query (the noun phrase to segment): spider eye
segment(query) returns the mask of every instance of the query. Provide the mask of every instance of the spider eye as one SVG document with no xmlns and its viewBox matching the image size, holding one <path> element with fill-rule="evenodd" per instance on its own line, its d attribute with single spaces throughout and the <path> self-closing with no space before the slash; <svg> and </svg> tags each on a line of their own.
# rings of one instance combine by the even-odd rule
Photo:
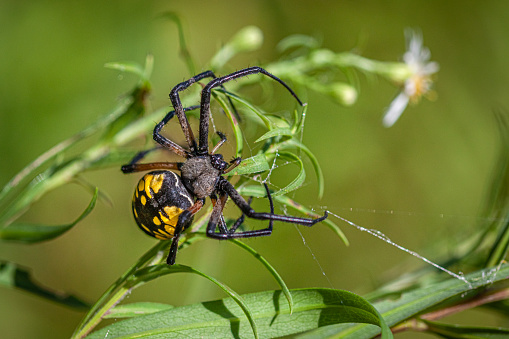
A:
<svg viewBox="0 0 509 339">
<path fill-rule="evenodd" d="M 213 167 L 219 170 L 224 171 L 227 167 L 228 169 L 228 163 L 225 162 L 223 157 L 222 154 L 213 154 L 215 155 L 211 155 L 211 163 Z"/>
</svg>

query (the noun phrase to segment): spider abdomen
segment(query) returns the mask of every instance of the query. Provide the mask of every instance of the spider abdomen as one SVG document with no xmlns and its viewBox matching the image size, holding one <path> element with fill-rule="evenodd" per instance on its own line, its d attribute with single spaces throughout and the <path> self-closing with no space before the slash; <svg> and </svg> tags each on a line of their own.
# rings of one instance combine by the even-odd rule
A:
<svg viewBox="0 0 509 339">
<path fill-rule="evenodd" d="M 139 181 L 134 193 L 132 203 L 133 214 L 138 225 L 143 231 L 149 235 L 159 239 L 172 239 L 175 235 L 175 229 L 180 214 L 193 205 L 193 198 L 182 182 L 181 178 L 172 171 L 157 171 L 149 172 Z"/>
</svg>

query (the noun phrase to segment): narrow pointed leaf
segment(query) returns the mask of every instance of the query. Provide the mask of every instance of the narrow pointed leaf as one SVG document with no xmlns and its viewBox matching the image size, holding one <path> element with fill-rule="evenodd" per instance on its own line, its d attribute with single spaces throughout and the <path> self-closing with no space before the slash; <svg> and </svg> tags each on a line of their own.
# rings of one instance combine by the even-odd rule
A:
<svg viewBox="0 0 509 339">
<path fill-rule="evenodd" d="M 42 225 L 18 223 L 10 224 L 0 229 L 0 239 L 4 240 L 28 243 L 34 243 L 49 240 L 59 236 L 70 229 L 86 217 L 94 208 L 98 195 L 98 191 L 97 187 L 92 198 L 92 199 L 87 207 L 77 219 L 70 224 L 53 226 L 49 225 Z"/>
<path fill-rule="evenodd" d="M 228 173 L 224 174 L 224 176 L 240 175 L 256 173 L 267 171 L 271 168 L 270 167 L 266 159 L 265 155 L 259 154 L 252 157 L 245 159 L 243 159 L 239 166 L 238 165 L 235 169 Z"/>
<path fill-rule="evenodd" d="M 230 98 L 242 104 L 248 108 L 246 112 L 250 113 L 254 113 L 254 117 L 255 116 L 262 120 L 262 121 L 268 129 L 271 129 L 273 126 L 271 121 L 265 115 L 261 110 L 257 108 L 248 101 L 240 97 L 235 94 L 230 92 L 226 92 Z"/>
<path fill-rule="evenodd" d="M 310 160 L 316 175 L 318 184 L 318 198 L 321 199 L 323 195 L 324 191 L 324 179 L 322 170 L 317 159 L 314 155 L 309 149 L 309 148 L 294 138 L 285 142 L 278 146 L 280 150 L 285 149 L 288 147 L 295 147 L 303 151 Z"/>
<path fill-rule="evenodd" d="M 296 155 L 292 153 L 288 152 L 278 152 L 278 155 L 283 158 L 286 158 L 298 164 L 299 166 L 299 172 L 297 176 L 286 186 L 279 190 L 271 194 L 274 196 L 283 195 L 288 193 L 299 188 L 304 183 L 306 176 L 303 163 L 301 159 Z"/>
<path fill-rule="evenodd" d="M 505 264 L 497 268 L 486 269 L 470 274 L 464 277 L 469 283 L 456 278 L 452 278 L 433 284 L 402 294 L 399 298 L 381 301 L 373 304 L 382 315 L 389 326 L 394 326 L 406 320 L 430 310 L 437 309 L 443 303 L 449 303 L 452 298 L 460 299 L 465 302 L 483 292 L 488 287 L 492 290 L 509 285 L 509 265 Z M 326 336 L 335 336 L 343 338 L 371 338 L 379 333 L 378 329 L 360 325 L 335 325 L 320 334 Z"/>
<path fill-rule="evenodd" d="M 116 306 L 103 318 L 107 319 L 130 318 L 138 316 L 150 314 L 174 308 L 174 306 L 166 304 L 161 303 L 145 302 L 140 302 L 136 303 L 132 303 Z"/>
<path fill-rule="evenodd" d="M 273 137 L 283 136 L 287 136 L 292 137 L 293 133 L 291 129 L 287 127 L 284 127 L 280 128 L 276 128 L 271 130 L 267 132 L 256 140 L 255 142 L 259 142 Z"/>
<path fill-rule="evenodd" d="M 58 291 L 53 290 L 42 285 L 34 280 L 30 272 L 14 263 L 6 261 L 0 261 L 0 286 L 11 288 L 23 291 L 62 305 L 80 310 L 85 310 L 90 307 L 87 303 L 72 295 Z"/>
<path fill-rule="evenodd" d="M 467 326 L 453 325 L 428 321 L 423 321 L 428 327 L 426 331 L 440 336 L 444 338 L 457 339 L 505 339 L 509 337 L 509 329 L 500 327 L 483 327 Z"/>
</svg>

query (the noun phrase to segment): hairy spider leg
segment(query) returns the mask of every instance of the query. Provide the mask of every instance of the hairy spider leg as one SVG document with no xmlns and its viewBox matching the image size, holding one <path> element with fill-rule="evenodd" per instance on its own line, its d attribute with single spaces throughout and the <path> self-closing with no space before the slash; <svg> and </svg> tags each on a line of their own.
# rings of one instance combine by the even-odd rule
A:
<svg viewBox="0 0 509 339">
<path fill-rule="evenodd" d="M 218 131 L 215 133 L 220 137 L 220 141 L 214 146 L 210 153 L 211 155 L 215 153 L 227 140 L 226 136 L 222 133 L 223 132 Z"/>
<path fill-rule="evenodd" d="M 153 138 L 158 144 L 187 159 L 190 155 L 190 152 L 186 150 L 181 146 L 172 141 L 160 134 L 163 127 L 172 119 L 176 112 L 176 110 L 169 112 L 163 119 L 163 120 L 156 125 L 153 132 Z M 191 111 L 196 109 L 200 106 L 191 106 L 186 108 L 182 108 L 182 112 Z M 185 135 L 186 133 L 183 125 L 181 124 L 182 129 Z"/>
<path fill-rule="evenodd" d="M 248 217 L 261 220 L 270 220 L 279 221 L 297 224 L 310 227 L 317 223 L 322 221 L 326 219 L 328 215 L 328 211 L 325 211 L 323 216 L 315 219 L 278 215 L 273 213 L 269 213 L 257 212 L 252 209 L 242 196 L 238 193 L 230 182 L 222 177 L 221 177 L 217 185 L 218 189 L 226 193 L 232 200 L 246 215 Z M 269 201 L 272 201 L 270 194 L 268 194 Z M 268 188 L 265 183 L 264 186 L 268 192 Z"/>
<path fill-rule="evenodd" d="M 304 105 L 291 88 L 287 84 L 277 77 L 268 72 L 264 69 L 260 67 L 256 66 L 237 71 L 225 76 L 213 79 L 203 88 L 202 92 L 200 112 L 199 141 L 199 154 L 208 154 L 208 136 L 210 112 L 210 102 L 211 90 L 215 87 L 220 86 L 229 81 L 252 74 L 261 73 L 275 80 L 284 86 L 298 102 L 302 106 Z"/>
<path fill-rule="evenodd" d="M 178 250 L 179 243 L 179 239 L 182 232 L 189 227 L 192 222 L 194 215 L 204 206 L 205 199 L 197 199 L 193 205 L 189 208 L 180 214 L 178 220 L 175 230 L 174 237 L 170 246 L 170 250 L 167 259 L 167 264 L 171 265 L 175 264 L 176 255 Z"/>
<path fill-rule="evenodd" d="M 205 78 L 211 77 L 212 78 L 217 78 L 213 72 L 209 70 L 196 75 L 189 79 L 175 86 L 171 91 L 169 95 L 171 101 L 178 118 L 187 142 L 189 146 L 191 153 L 195 152 L 197 148 L 196 141 L 188 120 L 186 115 L 183 113 L 187 110 L 183 108 L 178 92 L 185 90 L 193 84 Z M 238 120 L 240 120 L 238 113 L 230 98 L 231 97 L 227 97 L 229 103 L 232 107 L 235 115 Z M 226 92 L 226 90 L 223 85 L 219 86 Z"/>
<path fill-rule="evenodd" d="M 227 192 L 222 192 L 221 197 L 216 203 L 213 209 L 207 228 L 207 236 L 212 238 L 219 239 L 244 238 L 267 236 L 271 235 L 273 228 L 273 219 L 267 218 L 269 221 L 269 226 L 264 229 L 240 232 L 235 232 L 243 222 L 246 214 L 249 218 L 249 214 L 245 210 L 241 208 L 243 213 L 241 216 L 227 232 L 221 232 L 221 227 L 219 233 L 214 232 L 219 222 L 224 222 L 222 212 L 225 206 L 228 196 Z M 265 183 L 264 185 L 270 205 L 270 215 L 274 215 L 274 210 L 273 201 L 268 187 Z M 250 205 L 252 198 L 247 202 L 237 193 L 247 207 L 254 212 Z M 224 180 L 229 184 L 229 183 L 225 178 Z M 258 220 L 262 218 L 254 218 Z"/>
<path fill-rule="evenodd" d="M 216 79 L 216 77 L 212 71 L 206 71 L 194 76 L 191 78 L 173 87 L 169 95 L 171 101 L 174 109 L 177 115 L 179 122 L 182 127 L 183 132 L 190 149 L 191 153 L 195 152 L 197 147 L 195 139 L 191 128 L 188 120 L 186 116 L 178 93 L 186 89 L 195 83 L 205 78 L 211 77 Z"/>
<path fill-rule="evenodd" d="M 168 162 L 158 162 L 143 164 L 138 164 L 148 153 L 161 148 L 159 146 L 152 149 L 142 151 L 136 154 L 130 162 L 130 163 L 121 167 L 122 173 L 129 173 L 161 169 L 170 170 L 179 170 L 182 163 L 178 162 L 174 163 Z M 159 133 L 164 126 L 175 115 L 175 111 L 170 111 L 164 118 L 154 129 L 153 137 L 155 141 L 163 147 L 173 152 L 186 158 L 189 156 L 189 152 L 179 145 L 168 139 Z M 196 109 L 200 106 L 192 106 L 183 109 L 183 112 Z"/>
</svg>

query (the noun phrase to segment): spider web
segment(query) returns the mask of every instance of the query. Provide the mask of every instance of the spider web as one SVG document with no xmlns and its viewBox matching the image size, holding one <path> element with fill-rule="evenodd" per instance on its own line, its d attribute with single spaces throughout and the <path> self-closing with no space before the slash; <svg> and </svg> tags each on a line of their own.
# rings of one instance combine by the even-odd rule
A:
<svg viewBox="0 0 509 339">
<path fill-rule="evenodd" d="M 382 232 L 376 229 L 364 227 L 347 219 L 332 211 L 327 209 L 330 215 L 353 227 L 359 231 L 364 232 L 396 248 L 441 271 L 456 279 L 464 282 L 471 288 L 471 283 L 464 277 L 462 272 L 456 273 L 436 263 L 420 254 L 405 247 L 395 242 Z M 281 157 L 276 149 L 275 156 L 269 169 L 265 176 L 262 174 L 250 175 L 252 176 L 245 175 L 248 179 L 262 184 L 266 183 L 270 187 L 278 190 L 282 188 L 270 180 L 272 175 L 276 169 L 296 163 L 297 162 L 285 160 L 279 164 L 278 161 Z M 297 225 L 293 225 L 296 230 L 299 234 L 302 240 L 303 244 L 307 249 L 330 287 L 335 288 L 331 280 L 325 271 L 318 258 Z M 299 140 L 302 144 L 305 124 L 306 112 L 305 109 L 301 117 L 301 126 Z M 243 133 L 244 144 L 248 150 L 249 154 L 253 155 L 255 151 Z M 393 211 L 379 211 L 363 209 L 355 209 L 360 212 L 382 213 L 393 214 Z M 210 115 L 211 122 L 214 132 L 218 132 L 212 115 Z M 285 215 L 288 215 L 286 204 L 279 207 Z M 416 214 L 411 212 L 407 212 L 407 214 Z M 327 208 L 322 208 L 323 213 Z M 311 207 L 307 206 L 311 210 L 315 210 Z"/>
</svg>

